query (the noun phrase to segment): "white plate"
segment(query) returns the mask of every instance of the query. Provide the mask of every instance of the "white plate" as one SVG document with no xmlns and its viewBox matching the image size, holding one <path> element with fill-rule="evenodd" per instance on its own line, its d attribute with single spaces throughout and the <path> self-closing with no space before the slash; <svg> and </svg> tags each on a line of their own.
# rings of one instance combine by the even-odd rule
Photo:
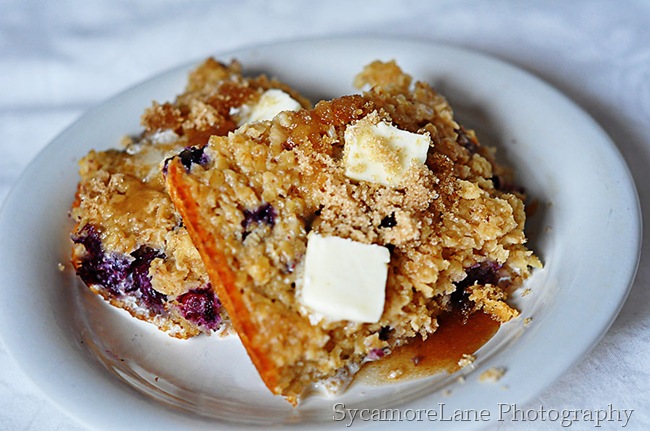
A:
<svg viewBox="0 0 650 431">
<path fill-rule="evenodd" d="M 238 58 L 249 72 L 263 72 L 277 76 L 313 98 L 328 98 L 352 92 L 351 80 L 363 65 L 375 59 L 396 59 L 403 69 L 418 79 L 432 83 L 448 97 L 462 121 L 475 128 L 484 143 L 498 146 L 500 155 L 516 168 L 518 180 L 541 205 L 528 227 L 531 247 L 540 255 L 546 266 L 525 283 L 532 293 L 514 299 L 523 316 L 507 324 L 478 352 L 475 370 L 462 370 L 466 381 L 460 382 L 457 374 L 380 387 L 354 386 L 338 399 L 310 398 L 296 410 L 267 392 L 236 339 L 201 338 L 188 341 L 175 340 L 111 308 L 81 288 L 71 270 L 59 271 L 58 262 L 67 262 L 70 248 L 68 211 L 78 178 L 76 162 L 89 150 L 115 147 L 122 135 L 139 131 L 139 116 L 152 100 L 169 100 L 182 90 L 189 66 L 170 71 L 133 88 L 96 107 L 54 140 L 28 167 L 9 196 L 0 215 L 0 267 L 1 281 L 0 326 L 5 343 L 19 366 L 61 408 L 90 427 L 112 430 L 127 427 L 153 429 L 221 429 L 233 426 L 252 427 L 252 423 L 271 423 L 340 427 L 343 423 L 334 421 L 334 403 L 345 403 L 347 408 L 383 408 L 438 409 L 442 402 L 447 413 L 457 409 L 487 409 L 493 421 L 497 419 L 499 404 L 524 403 L 556 379 L 591 349 L 606 331 L 625 300 L 638 263 L 640 240 L 640 212 L 633 181 L 617 149 L 597 124 L 563 95 L 529 74 L 494 59 L 463 50 L 421 41 L 351 38 L 291 42 L 242 50 L 218 56 L 223 60 Z M 478 376 L 489 367 L 505 367 L 506 375 L 496 384 L 478 383 Z M 479 426 L 482 422 L 444 422 L 449 429 Z M 415 421 L 408 425 L 428 428 L 431 424 Z M 370 424 L 392 428 L 393 421 Z M 525 317 L 534 318 L 528 326 L 522 324 Z"/>
</svg>

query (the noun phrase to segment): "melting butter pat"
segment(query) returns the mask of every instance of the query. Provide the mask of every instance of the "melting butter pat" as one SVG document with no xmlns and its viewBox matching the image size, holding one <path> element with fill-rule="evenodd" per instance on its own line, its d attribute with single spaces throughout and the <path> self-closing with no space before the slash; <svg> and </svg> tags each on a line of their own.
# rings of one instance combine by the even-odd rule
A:
<svg viewBox="0 0 650 431">
<path fill-rule="evenodd" d="M 428 134 L 413 133 L 399 129 L 381 120 L 375 111 L 354 124 L 348 125 L 344 133 L 345 145 L 344 161 L 346 176 L 357 181 L 366 181 L 378 183 L 388 186 L 397 186 L 413 161 L 424 165 L 431 140 Z"/>
<path fill-rule="evenodd" d="M 343 320 L 372 323 L 379 321 L 383 311 L 385 299 L 385 291 L 390 253 L 386 247 L 362 243 L 334 236 L 324 237 L 313 233 L 308 240 L 305 262 L 304 282 L 299 298 L 303 305 L 331 320 Z"/>
<path fill-rule="evenodd" d="M 279 113 L 285 111 L 297 111 L 303 107 L 287 93 L 278 89 L 269 89 L 263 93 L 258 101 L 255 105 L 248 107 L 244 106 L 236 113 L 238 118 L 238 126 L 245 124 L 272 119 Z"/>
</svg>

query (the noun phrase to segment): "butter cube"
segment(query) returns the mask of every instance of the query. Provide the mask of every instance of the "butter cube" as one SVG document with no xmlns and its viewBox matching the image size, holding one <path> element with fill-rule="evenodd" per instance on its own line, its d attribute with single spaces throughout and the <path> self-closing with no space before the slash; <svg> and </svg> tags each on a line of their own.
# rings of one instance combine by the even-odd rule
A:
<svg viewBox="0 0 650 431">
<path fill-rule="evenodd" d="M 368 181 L 390 186 L 397 186 L 412 163 L 425 164 L 431 140 L 428 134 L 413 133 L 399 129 L 381 120 L 375 111 L 357 122 L 348 126 L 344 132 L 345 145 L 344 160 L 346 176 L 357 181 Z"/>
<path fill-rule="evenodd" d="M 390 253 L 386 247 L 358 242 L 334 236 L 324 237 L 313 233 L 308 241 L 305 263 L 304 280 L 299 299 L 303 305 L 331 320 L 343 320 L 372 323 L 379 321 L 383 311 L 385 299 L 385 291 Z"/>
<path fill-rule="evenodd" d="M 238 126 L 245 124 L 272 119 L 279 113 L 285 111 L 297 111 L 303 107 L 287 93 L 278 89 L 269 89 L 263 93 L 258 101 L 255 105 L 249 107 L 245 106 L 235 113 L 238 118 Z"/>
</svg>

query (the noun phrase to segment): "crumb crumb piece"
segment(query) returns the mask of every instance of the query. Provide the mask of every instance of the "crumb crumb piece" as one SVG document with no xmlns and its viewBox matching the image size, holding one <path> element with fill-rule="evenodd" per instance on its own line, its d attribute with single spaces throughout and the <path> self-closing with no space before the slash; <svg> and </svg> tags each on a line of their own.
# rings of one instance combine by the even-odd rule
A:
<svg viewBox="0 0 650 431">
<path fill-rule="evenodd" d="M 479 378 L 479 382 L 496 382 L 502 378 L 505 373 L 505 369 L 496 367 L 492 367 L 481 374 Z"/>
<path fill-rule="evenodd" d="M 447 390 L 444 390 L 442 394 L 444 395 L 442 396 L 448 397 L 452 395 L 452 391 L 449 389 L 445 389 Z"/>
<path fill-rule="evenodd" d="M 459 384 L 460 382 L 461 384 L 465 382 L 465 377 L 463 376 L 459 376 L 457 380 Z"/>
<path fill-rule="evenodd" d="M 527 296 L 532 292 L 530 288 L 526 288 L 526 290 L 525 288 L 521 294 L 522 297 L 526 297 Z"/>
<path fill-rule="evenodd" d="M 530 324 L 532 320 L 532 317 L 528 317 L 524 319 L 524 325 L 526 325 L 526 326 Z"/>
<path fill-rule="evenodd" d="M 62 272 L 65 270 L 65 265 L 63 263 L 59 262 L 57 265 L 58 270 Z"/>
<path fill-rule="evenodd" d="M 463 354 L 461 358 L 458 362 L 458 365 L 462 368 L 466 367 L 473 364 L 476 359 L 476 357 L 472 355 L 468 354 Z"/>
</svg>

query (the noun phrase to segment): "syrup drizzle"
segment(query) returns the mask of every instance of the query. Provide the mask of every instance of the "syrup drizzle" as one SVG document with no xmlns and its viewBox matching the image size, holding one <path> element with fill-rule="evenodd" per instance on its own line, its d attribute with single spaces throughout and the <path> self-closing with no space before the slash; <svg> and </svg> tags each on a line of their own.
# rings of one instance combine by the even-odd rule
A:
<svg viewBox="0 0 650 431">
<path fill-rule="evenodd" d="M 482 312 L 476 312 L 466 317 L 456 310 L 438 317 L 439 326 L 435 333 L 424 340 L 418 337 L 408 344 L 395 349 L 391 354 L 377 361 L 366 363 L 354 378 L 358 381 L 372 385 L 377 385 L 414 379 L 433 375 L 443 372 L 453 373 L 461 368 L 458 363 L 464 354 L 472 354 L 492 338 L 501 325 L 488 315 Z"/>
</svg>

